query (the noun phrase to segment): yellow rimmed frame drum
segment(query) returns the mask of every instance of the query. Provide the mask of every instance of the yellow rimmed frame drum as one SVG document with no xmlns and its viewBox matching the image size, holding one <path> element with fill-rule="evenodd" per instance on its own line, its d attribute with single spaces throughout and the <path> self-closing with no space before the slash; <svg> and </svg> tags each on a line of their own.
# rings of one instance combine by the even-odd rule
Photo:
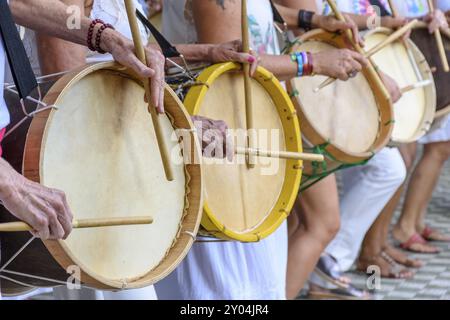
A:
<svg viewBox="0 0 450 320">
<path fill-rule="evenodd" d="M 243 156 L 237 156 L 232 163 L 219 160 L 215 163 L 203 163 L 205 199 L 202 223 L 205 233 L 222 239 L 249 242 L 259 241 L 273 233 L 288 216 L 298 192 L 302 171 L 302 161 L 258 158 L 256 168 L 248 169 Z M 302 151 L 299 125 L 295 110 L 287 94 L 277 79 L 269 71 L 259 67 L 251 82 L 253 100 L 254 124 L 258 137 L 257 147 L 264 149 L 286 150 L 296 152 Z M 244 129 L 245 125 L 244 77 L 241 70 L 241 65 L 232 63 L 223 63 L 206 68 L 196 80 L 200 84 L 191 88 L 187 94 L 184 103 L 189 112 L 194 115 L 199 115 L 227 122 L 230 129 Z M 263 132 L 267 132 L 269 139 L 265 139 Z"/>
<path fill-rule="evenodd" d="M 327 77 L 317 75 L 310 77 L 295 78 L 289 81 L 287 85 L 289 93 L 298 113 L 302 127 L 302 135 L 306 151 L 309 147 L 312 152 L 320 153 L 326 156 L 326 162 L 309 164 L 305 167 L 302 182 L 302 190 L 330 174 L 340 169 L 364 163 L 389 143 L 393 128 L 394 119 L 391 100 L 383 98 L 382 90 L 368 72 L 364 71 L 354 78 L 344 81 L 337 81 L 317 92 L 315 90 Z M 318 52 L 347 47 L 343 37 L 339 35 L 321 30 L 314 30 L 302 35 L 291 49 L 291 52 L 301 51 Z"/>
<path fill-rule="evenodd" d="M 403 94 L 402 98 L 394 104 L 394 114 L 395 122 L 392 137 L 392 144 L 410 143 L 418 140 L 429 131 L 435 115 L 437 96 L 432 71 L 422 52 L 409 38 L 406 42 L 402 40 L 397 41 L 384 48 L 372 57 L 373 61 L 377 64 L 380 69 L 395 80 L 400 88 L 416 84 L 422 81 L 430 81 L 430 85 L 412 90 Z M 385 39 L 394 31 L 384 28 L 380 28 L 365 32 L 364 37 L 367 51 Z M 420 76 L 416 75 L 416 69 Z"/>
<path fill-rule="evenodd" d="M 190 153 L 190 159 L 200 158 L 200 150 L 190 116 L 175 93 L 167 86 L 165 92 L 165 114 L 161 116 L 161 126 L 170 146 L 175 181 L 166 180 L 151 117 L 144 99 L 144 89 L 140 79 L 130 70 L 113 63 L 103 63 L 84 67 L 64 75 L 45 89 L 44 103 L 58 109 L 45 109 L 5 139 L 5 157 L 29 179 L 49 187 L 64 191 L 75 219 L 84 219 L 151 216 L 154 224 L 82 229 L 75 229 L 65 241 L 42 241 L 36 239 L 21 253 L 21 247 L 31 238 L 29 233 L 0 233 L 3 248 L 1 262 L 5 263 L 18 252 L 20 253 L 2 273 L 12 280 L 2 279 L 2 290 L 8 293 L 19 293 L 29 289 L 21 284 L 43 287 L 59 285 L 70 278 L 69 271 L 86 286 L 106 290 L 136 289 L 150 285 L 170 274 L 189 252 L 200 225 L 202 210 L 202 180 L 200 163 L 184 162 L 182 154 Z M 0 222 L 7 222 L 15 219 L 4 209 L 0 209 Z M 181 137 L 188 138 L 195 143 L 187 149 L 180 142 Z M 16 97 L 16 105 L 9 101 L 15 113 L 22 112 Z"/>
</svg>

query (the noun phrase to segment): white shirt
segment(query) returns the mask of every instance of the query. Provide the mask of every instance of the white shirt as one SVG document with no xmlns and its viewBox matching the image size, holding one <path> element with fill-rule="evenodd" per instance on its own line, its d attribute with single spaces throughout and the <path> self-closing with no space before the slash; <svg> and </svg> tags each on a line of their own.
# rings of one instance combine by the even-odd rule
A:
<svg viewBox="0 0 450 320">
<path fill-rule="evenodd" d="M 450 10 L 450 0 L 438 0 L 437 3 L 437 7 L 441 10 L 445 12 Z"/>
<path fill-rule="evenodd" d="M 410 18 L 421 17 L 427 14 L 429 10 L 427 0 L 393 0 L 394 4 L 397 10 L 399 15 L 401 16 Z"/>
<path fill-rule="evenodd" d="M 5 58 L 5 52 L 3 46 L 2 40 L 0 40 L 0 129 L 4 128 L 9 124 L 10 118 L 9 114 L 3 95 L 4 90 L 5 68 L 6 63 Z"/>
</svg>

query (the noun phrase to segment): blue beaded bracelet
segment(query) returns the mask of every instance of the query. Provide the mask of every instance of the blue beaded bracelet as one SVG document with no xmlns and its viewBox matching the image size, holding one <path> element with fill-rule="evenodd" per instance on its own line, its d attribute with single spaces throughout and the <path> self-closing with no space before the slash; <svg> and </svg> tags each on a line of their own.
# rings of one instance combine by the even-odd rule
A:
<svg viewBox="0 0 450 320">
<path fill-rule="evenodd" d="M 302 77 L 304 73 L 304 68 L 305 62 L 304 55 L 301 53 L 303 52 L 296 52 L 292 54 L 291 55 L 291 59 L 292 61 L 297 63 L 298 66 L 297 77 Z"/>
</svg>

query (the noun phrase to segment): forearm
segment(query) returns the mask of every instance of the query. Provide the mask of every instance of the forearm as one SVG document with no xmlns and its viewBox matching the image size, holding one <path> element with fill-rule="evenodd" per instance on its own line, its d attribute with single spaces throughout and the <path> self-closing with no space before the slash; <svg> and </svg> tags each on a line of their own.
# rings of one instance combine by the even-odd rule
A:
<svg viewBox="0 0 450 320">
<path fill-rule="evenodd" d="M 11 194 L 13 189 L 11 175 L 12 173 L 16 174 L 13 168 L 9 165 L 9 163 L 2 158 L 0 158 L 0 201 L 2 201 L 9 197 Z"/>
<path fill-rule="evenodd" d="M 193 62 L 210 62 L 210 52 L 214 45 L 206 44 L 179 44 L 181 45 L 176 45 L 177 50 L 184 56 L 186 60 Z"/>
<path fill-rule="evenodd" d="M 281 81 L 285 81 L 293 78 L 297 76 L 298 70 L 298 66 L 296 62 L 292 61 L 291 57 L 288 55 L 275 56 L 273 55 L 262 55 L 261 57 L 260 66 L 265 68 L 271 72 Z"/>
</svg>

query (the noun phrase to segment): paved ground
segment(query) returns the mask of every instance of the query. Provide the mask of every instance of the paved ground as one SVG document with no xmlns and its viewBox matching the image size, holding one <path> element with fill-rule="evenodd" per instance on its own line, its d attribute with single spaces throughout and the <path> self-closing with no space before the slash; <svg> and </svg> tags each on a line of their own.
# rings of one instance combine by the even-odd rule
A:
<svg viewBox="0 0 450 320">
<path fill-rule="evenodd" d="M 417 254 L 411 256 L 421 259 L 427 264 L 418 271 L 413 279 L 409 280 L 383 280 L 381 284 L 381 290 L 375 292 L 378 299 L 441 299 L 450 300 L 450 243 L 436 243 L 436 245 L 442 249 L 442 253 L 435 255 L 424 255 Z M 433 198 L 428 210 L 427 223 L 432 227 L 446 232 L 450 232 L 450 161 L 444 169 L 437 188 L 434 193 Z M 364 287 L 366 282 L 366 277 L 355 273 L 350 273 L 351 278 L 353 278 L 354 283 Z"/>
</svg>

